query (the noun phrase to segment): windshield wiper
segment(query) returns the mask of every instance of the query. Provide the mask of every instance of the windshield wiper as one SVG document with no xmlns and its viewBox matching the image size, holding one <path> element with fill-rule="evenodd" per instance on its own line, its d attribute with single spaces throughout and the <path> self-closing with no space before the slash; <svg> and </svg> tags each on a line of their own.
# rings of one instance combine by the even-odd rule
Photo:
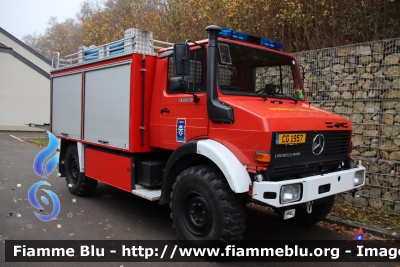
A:
<svg viewBox="0 0 400 267">
<path fill-rule="evenodd" d="M 279 96 L 278 97 L 278 98 L 289 99 L 289 100 L 293 100 L 295 104 L 297 104 L 299 100 L 300 99 L 291 96 L 281 95 Z M 276 96 L 275 94 L 274 96 Z"/>
<path fill-rule="evenodd" d="M 257 92 L 253 92 L 248 90 L 244 88 L 234 87 L 228 87 L 230 86 L 222 87 L 223 86 L 219 87 L 223 90 L 232 91 L 230 92 L 239 91 L 243 91 L 248 93 L 252 95 L 257 95 L 261 97 L 264 101 L 264 103 L 267 99 L 267 97 Z"/>
<path fill-rule="evenodd" d="M 264 102 L 267 100 L 267 97 L 262 95 L 263 94 L 257 93 L 256 92 L 257 95 L 263 98 Z"/>
</svg>

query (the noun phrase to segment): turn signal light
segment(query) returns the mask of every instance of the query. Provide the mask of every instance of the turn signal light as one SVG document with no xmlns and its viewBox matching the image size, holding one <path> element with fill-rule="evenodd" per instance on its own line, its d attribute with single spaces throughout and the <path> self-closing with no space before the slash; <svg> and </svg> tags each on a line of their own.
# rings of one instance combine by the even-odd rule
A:
<svg viewBox="0 0 400 267">
<path fill-rule="evenodd" d="M 255 154 L 255 160 L 260 162 L 269 163 L 271 161 L 271 157 L 270 153 L 266 152 L 256 151 Z"/>
<path fill-rule="evenodd" d="M 253 186 L 250 182 L 249 186 L 248 195 L 252 197 L 253 195 Z"/>
</svg>

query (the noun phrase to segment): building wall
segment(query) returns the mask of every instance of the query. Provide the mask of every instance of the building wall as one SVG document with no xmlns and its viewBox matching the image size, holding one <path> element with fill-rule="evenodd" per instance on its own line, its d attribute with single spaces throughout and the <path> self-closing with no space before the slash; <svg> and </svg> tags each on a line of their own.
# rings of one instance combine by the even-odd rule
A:
<svg viewBox="0 0 400 267">
<path fill-rule="evenodd" d="M 50 80 L 8 53 L 0 53 L 0 128 L 11 128 L 8 126 L 23 126 L 29 123 L 34 123 L 41 124 L 50 122 Z"/>
<path fill-rule="evenodd" d="M 6 36 L 9 34 L 5 33 L 0 27 L 0 43 L 2 43 L 7 46 L 13 48 L 13 50 L 34 64 L 48 73 L 50 73 L 50 67 L 49 63 L 45 61 L 40 57 L 39 57 L 30 51 L 30 48 L 25 47 L 18 42 L 12 39 L 15 37 Z"/>
</svg>

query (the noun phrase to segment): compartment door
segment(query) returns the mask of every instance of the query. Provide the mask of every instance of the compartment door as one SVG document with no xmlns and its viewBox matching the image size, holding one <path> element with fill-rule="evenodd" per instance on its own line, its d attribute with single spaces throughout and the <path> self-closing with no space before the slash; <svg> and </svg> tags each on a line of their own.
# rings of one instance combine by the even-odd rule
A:
<svg viewBox="0 0 400 267">
<path fill-rule="evenodd" d="M 52 132 L 57 135 L 63 135 L 71 138 L 80 139 L 81 125 L 81 113 L 82 79 L 82 73 L 53 78 L 52 107 Z"/>
<path fill-rule="evenodd" d="M 130 101 L 130 64 L 126 64 L 97 70 L 85 72 L 85 93 L 84 116 L 84 140 L 87 141 L 114 147 L 129 149 Z"/>
</svg>

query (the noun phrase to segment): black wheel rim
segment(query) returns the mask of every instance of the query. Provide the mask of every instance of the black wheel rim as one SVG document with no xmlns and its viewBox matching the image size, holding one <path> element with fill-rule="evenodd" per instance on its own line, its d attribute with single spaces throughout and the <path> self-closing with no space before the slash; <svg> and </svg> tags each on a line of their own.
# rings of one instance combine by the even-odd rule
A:
<svg viewBox="0 0 400 267">
<path fill-rule="evenodd" d="M 79 173 L 79 165 L 77 159 L 75 157 L 71 157 L 68 164 L 68 168 L 70 171 L 70 178 L 73 183 L 76 183 L 78 181 Z"/>
<path fill-rule="evenodd" d="M 212 223 L 212 218 L 210 210 L 208 203 L 206 199 L 203 195 L 195 191 L 191 191 L 186 194 L 182 203 L 183 207 L 183 215 L 186 226 L 190 231 L 193 234 L 197 236 L 202 236 L 206 234 Z"/>
</svg>

